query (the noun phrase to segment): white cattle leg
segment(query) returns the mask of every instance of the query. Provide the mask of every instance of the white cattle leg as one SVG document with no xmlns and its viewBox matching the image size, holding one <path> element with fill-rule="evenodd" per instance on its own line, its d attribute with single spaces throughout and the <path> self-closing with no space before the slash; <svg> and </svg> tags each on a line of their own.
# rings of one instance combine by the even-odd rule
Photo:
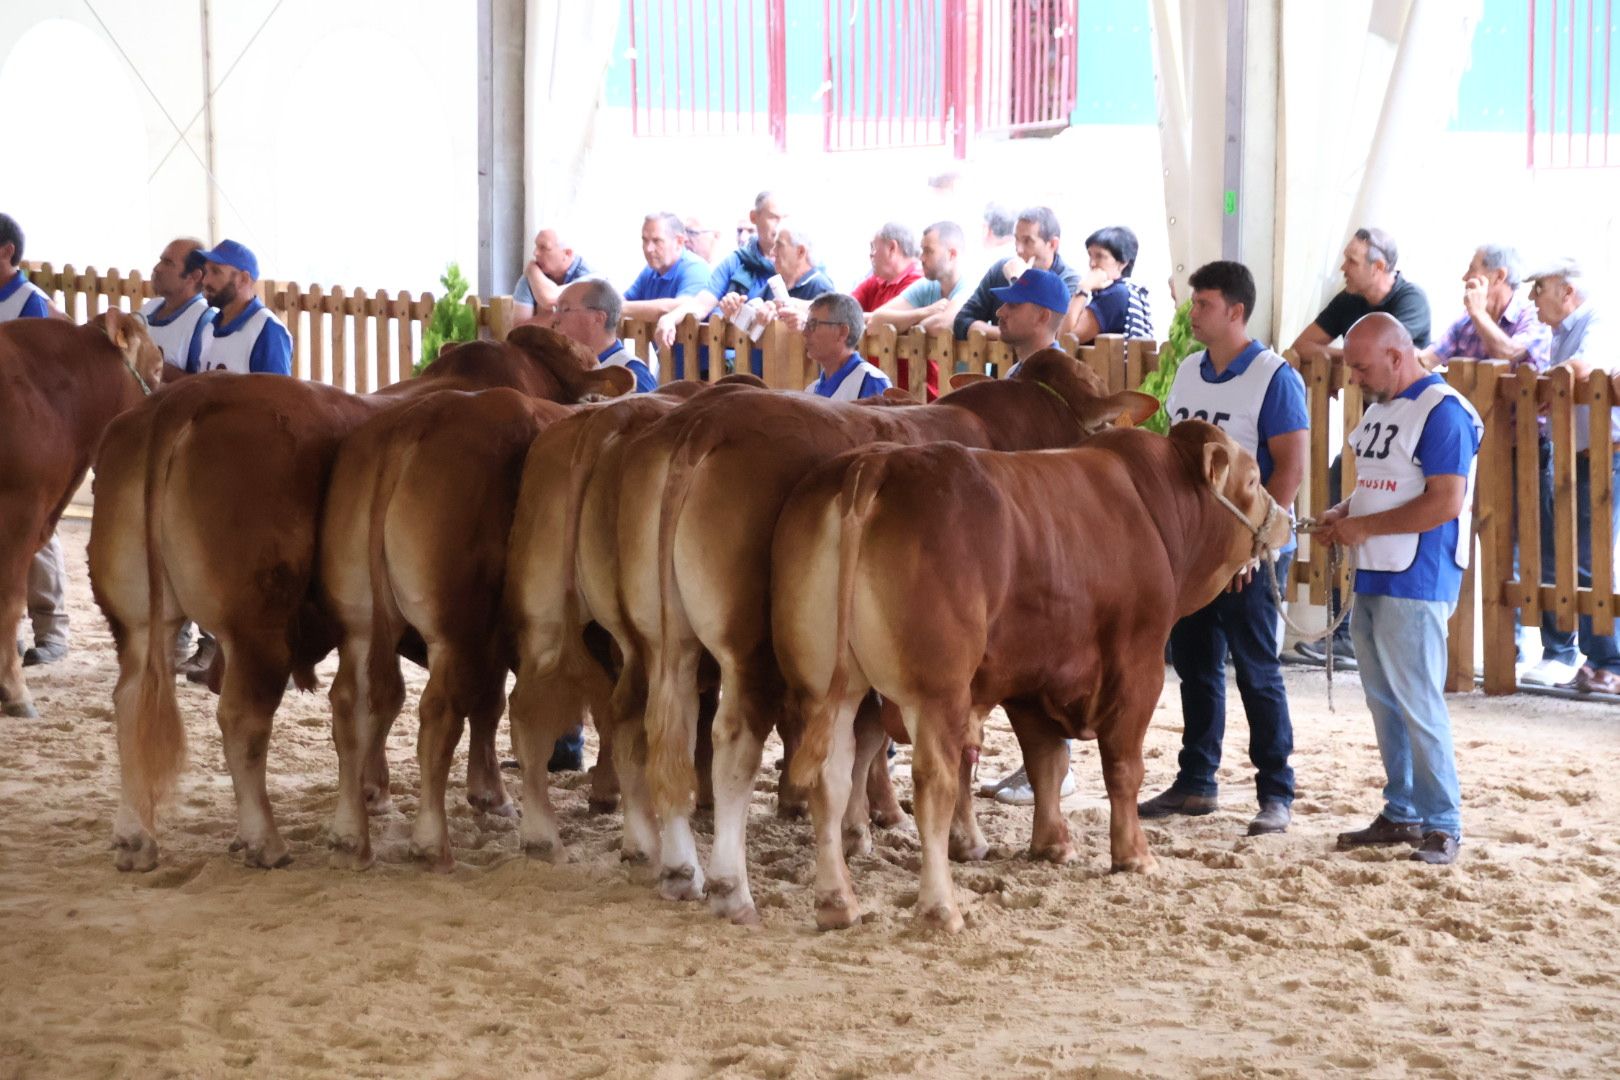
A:
<svg viewBox="0 0 1620 1080">
<path fill-rule="evenodd" d="M 247 866 L 266 868 L 283 867 L 292 858 L 274 823 L 266 786 L 267 753 L 274 713 L 284 693 L 291 667 L 285 644 L 268 635 L 252 640 L 221 634 L 217 640 L 224 667 L 217 713 L 238 810 L 238 834 L 230 849 L 243 851 Z M 165 628 L 164 642 L 172 642 L 175 628 Z"/>
<path fill-rule="evenodd" d="M 418 748 L 419 774 L 419 803 L 410 846 L 412 855 L 427 862 L 431 870 L 449 873 L 454 867 L 454 859 L 449 840 L 445 809 L 448 775 L 454 752 L 462 734 L 463 718 L 453 702 L 446 652 L 441 646 L 429 645 L 429 679 L 420 697 Z"/>
<path fill-rule="evenodd" d="M 640 718 L 629 721 L 612 721 L 617 729 L 612 739 L 613 762 L 619 778 L 623 824 L 620 851 L 621 860 L 629 866 L 633 878 L 642 881 L 650 880 L 660 861 L 659 831 L 646 778 L 646 741 Z"/>
<path fill-rule="evenodd" d="M 747 877 L 747 824 L 754 782 L 759 770 L 763 748 L 760 718 L 763 703 L 744 689 L 734 665 L 723 663 L 719 706 L 713 722 L 713 754 L 714 832 L 708 884 L 711 912 L 741 925 L 759 922 Z"/>
<path fill-rule="evenodd" d="M 562 861 L 564 853 L 558 820 L 549 797 L 548 759 L 557 738 L 563 733 L 569 716 L 577 716 L 584 705 L 578 689 L 569 679 L 555 675 L 556 669 L 544 674 L 527 661 L 521 667 L 509 701 L 509 714 L 513 741 L 522 772 L 523 810 L 519 831 L 523 849 L 527 855 L 553 862 Z"/>
<path fill-rule="evenodd" d="M 371 865 L 373 855 L 370 843 L 364 777 L 372 751 L 373 739 L 370 694 L 366 669 L 370 659 L 370 638 L 353 634 L 340 645 L 340 663 L 328 695 L 332 710 L 332 736 L 338 760 L 338 782 L 337 801 L 330 830 L 333 866 L 362 869 Z"/>
<path fill-rule="evenodd" d="M 691 790 L 676 794 L 672 778 L 683 770 L 675 765 L 677 758 L 685 762 L 685 771 L 689 771 L 696 752 L 697 672 L 699 649 L 694 645 L 651 667 L 648 700 L 648 770 L 662 770 L 662 780 L 656 775 L 651 779 L 659 822 L 659 895 L 672 902 L 702 899 L 706 882 L 690 821 L 693 798 Z M 663 709 L 664 717 L 661 723 L 653 713 Z M 654 745 L 655 738 L 663 741 L 661 745 Z"/>
<path fill-rule="evenodd" d="M 860 698 L 851 698 L 837 705 L 827 755 L 822 764 L 818 781 L 810 793 L 816 847 L 815 914 L 817 924 L 820 929 L 844 929 L 860 921 L 861 914 L 845 859 L 844 838 L 847 834 L 848 808 L 852 802 L 857 746 L 855 715 L 860 703 Z"/>
<path fill-rule="evenodd" d="M 949 857 L 951 825 L 958 799 L 961 750 L 949 733 L 951 726 L 943 708 L 933 704 L 925 708 L 902 706 L 902 715 L 913 740 L 914 811 L 922 849 L 921 877 L 916 908 L 916 920 L 954 934 L 963 928 L 964 922 L 955 902 Z"/>
<path fill-rule="evenodd" d="M 854 744 L 850 791 L 843 817 L 843 849 L 846 857 L 871 854 L 872 846 L 871 832 L 872 814 L 868 776 L 875 769 L 888 767 L 882 757 L 888 742 L 888 735 L 880 720 L 877 698 L 869 694 L 860 699 L 854 714 Z"/>
</svg>

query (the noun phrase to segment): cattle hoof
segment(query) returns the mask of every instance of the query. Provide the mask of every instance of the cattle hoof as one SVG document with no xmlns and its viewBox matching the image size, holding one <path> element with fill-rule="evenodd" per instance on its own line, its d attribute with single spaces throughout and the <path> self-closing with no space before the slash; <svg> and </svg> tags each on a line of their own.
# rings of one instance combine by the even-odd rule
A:
<svg viewBox="0 0 1620 1080">
<path fill-rule="evenodd" d="M 120 872 L 149 872 L 157 867 L 158 857 L 158 849 L 154 838 L 147 834 L 143 833 L 134 836 L 114 838 L 115 866 Z"/>
<path fill-rule="evenodd" d="M 954 935 L 962 931 L 965 927 L 965 923 L 960 913 L 952 906 L 938 904 L 919 910 L 916 916 L 916 923 L 925 929 L 935 930 Z"/>
<path fill-rule="evenodd" d="M 1146 853 L 1141 856 L 1113 862 L 1111 871 L 1115 873 L 1129 873 L 1152 874 L 1157 872 L 1158 868 L 1157 861 L 1151 853 Z"/>
<path fill-rule="evenodd" d="M 364 799 L 367 813 L 373 817 L 391 812 L 393 808 L 391 796 L 387 789 L 368 784 L 364 791 Z"/>
<path fill-rule="evenodd" d="M 330 839 L 331 853 L 329 860 L 329 866 L 334 869 L 346 869 L 356 871 L 362 871 L 370 868 L 373 863 L 373 855 L 368 841 L 353 837 L 344 837 L 333 834 Z"/>
<path fill-rule="evenodd" d="M 870 816 L 873 826 L 882 829 L 894 828 L 902 823 L 905 819 L 904 813 L 896 802 L 896 804 L 879 808 L 873 807 Z"/>
<path fill-rule="evenodd" d="M 800 820 L 809 816 L 809 804 L 807 799 L 800 797 L 788 797 L 779 793 L 776 814 L 779 819 L 788 820 Z"/>
<path fill-rule="evenodd" d="M 859 828 L 845 828 L 843 832 L 843 851 L 846 858 L 870 855 L 873 849 L 873 843 L 869 829 L 861 827 Z"/>
<path fill-rule="evenodd" d="M 626 865 L 627 877 L 631 884 L 642 886 L 655 885 L 657 880 L 657 869 L 651 856 L 643 852 L 621 853 L 621 861 Z"/>
<path fill-rule="evenodd" d="M 707 887 L 711 912 L 717 917 L 729 919 L 734 925 L 757 925 L 761 922 L 756 910 L 745 890 L 741 889 L 734 879 L 711 879 Z"/>
<path fill-rule="evenodd" d="M 560 862 L 562 853 L 561 843 L 550 840 L 535 840 L 523 842 L 523 852 L 527 857 L 553 864 Z"/>
<path fill-rule="evenodd" d="M 4 716 L 28 719 L 34 719 L 39 717 L 38 711 L 31 702 L 7 702 L 3 708 Z"/>
<path fill-rule="evenodd" d="M 1052 844 L 1039 847 L 1032 846 L 1029 853 L 1030 858 L 1035 861 L 1043 861 L 1060 865 L 1064 865 L 1075 861 L 1078 856 L 1072 844 Z"/>
<path fill-rule="evenodd" d="M 615 812 L 619 805 L 619 796 L 614 795 L 610 796 L 598 797 L 593 796 L 588 799 L 588 811 L 593 814 L 609 814 Z"/>
<path fill-rule="evenodd" d="M 842 930 L 852 927 L 861 921 L 861 913 L 858 904 L 852 896 L 841 894 L 817 897 L 815 916 L 817 927 L 821 930 Z"/>
<path fill-rule="evenodd" d="M 469 798 L 469 803 L 482 812 L 491 816 L 509 819 L 515 819 L 521 816 L 518 806 L 508 799 L 498 804 L 491 804 L 487 801 L 482 805 Z"/>
<path fill-rule="evenodd" d="M 979 862 L 985 860 L 988 854 L 989 846 L 984 840 L 973 841 L 959 840 L 953 837 L 949 843 L 948 854 L 950 859 L 955 862 Z"/>
<path fill-rule="evenodd" d="M 244 853 L 244 865 L 251 868 L 262 869 L 276 869 L 285 867 L 292 862 L 292 857 L 283 844 L 278 842 L 272 845 L 262 845 L 246 846 Z"/>
<path fill-rule="evenodd" d="M 676 868 L 663 868 L 659 874 L 658 893 L 664 899 L 672 901 L 693 901 L 702 899 L 705 895 L 703 881 L 696 867 L 689 865 Z"/>
</svg>

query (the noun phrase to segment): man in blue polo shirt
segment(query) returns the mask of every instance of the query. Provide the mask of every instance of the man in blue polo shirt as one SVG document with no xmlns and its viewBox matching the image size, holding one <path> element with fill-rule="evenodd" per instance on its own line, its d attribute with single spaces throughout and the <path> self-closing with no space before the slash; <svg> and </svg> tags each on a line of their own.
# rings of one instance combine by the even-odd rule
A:
<svg viewBox="0 0 1620 1080">
<path fill-rule="evenodd" d="M 764 296 L 769 278 L 777 272 L 770 255 L 784 213 L 779 198 L 771 191 L 762 191 L 757 196 L 749 216 L 756 234 L 716 264 L 705 288 L 686 298 L 658 319 L 654 339 L 662 346 L 673 346 L 676 328 L 688 314 L 701 320 L 709 318 L 717 307 L 729 319 L 747 302 Z"/>
<path fill-rule="evenodd" d="M 1410 332 L 1391 313 L 1375 312 L 1360 319 L 1344 337 L 1344 359 L 1350 380 L 1361 388 L 1368 408 L 1348 447 L 1356 458 L 1355 492 L 1323 515 L 1316 539 L 1355 549 L 1355 614 L 1353 631 L 1362 682 L 1386 773 L 1383 809 L 1368 827 L 1338 835 L 1340 848 L 1403 844 L 1418 845 L 1412 859 L 1439 866 L 1454 862 L 1461 839 L 1460 793 L 1443 684 L 1447 667 L 1447 634 L 1471 544 L 1471 507 L 1476 458 L 1483 428 L 1475 409 L 1439 376 L 1428 373 L 1418 359 Z"/>
<path fill-rule="evenodd" d="M 291 374 L 291 339 L 287 328 L 259 300 L 256 291 L 259 270 L 255 254 L 243 244 L 227 239 L 210 251 L 204 252 L 203 295 L 218 314 L 205 330 L 197 369 L 204 371 L 222 370 L 240 373 Z"/>
<path fill-rule="evenodd" d="M 592 273 L 591 269 L 554 228 L 543 228 L 536 234 L 532 258 L 513 287 L 514 317 L 517 324 L 533 320 L 548 324 L 563 287 Z"/>
<path fill-rule="evenodd" d="M 17 642 L 24 666 L 52 663 L 64 657 L 68 650 L 69 619 L 65 593 L 66 563 L 58 537 L 54 532 L 50 539 L 34 556 L 30 564 L 27 589 L 27 611 L 35 639 L 33 647 Z M 44 292 L 27 279 L 26 272 L 21 269 L 25 239 L 19 224 L 10 216 L 0 212 L 0 323 L 20 318 L 60 317 Z"/>
<path fill-rule="evenodd" d="M 994 290 L 1005 287 L 1018 278 L 1024 269 L 1031 267 L 1047 270 L 1059 277 L 1069 292 L 1071 302 L 1064 322 L 1071 327 L 1091 297 L 1082 288 L 1079 273 L 1062 259 L 1058 251 L 1061 241 L 1061 228 L 1055 213 L 1049 207 L 1038 206 L 1025 209 L 1018 217 L 1014 232 L 1016 256 L 995 262 L 983 275 L 976 288 L 957 313 L 953 325 L 955 337 L 964 341 L 974 329 L 992 341 L 1000 338 L 996 313 L 999 306 Z"/>
<path fill-rule="evenodd" d="M 553 316 L 553 328 L 583 346 L 596 356 L 600 366 L 625 366 L 635 377 L 635 393 L 647 393 L 658 387 L 656 353 L 652 354 L 651 365 L 635 356 L 618 337 L 623 302 L 615 288 L 603 278 L 588 277 L 564 287 Z"/>
<path fill-rule="evenodd" d="M 150 281 L 155 297 L 140 309 L 146 319 L 150 336 L 163 353 L 165 362 L 187 371 L 199 371 L 202 346 L 206 329 L 217 313 L 202 295 L 202 280 L 206 262 L 201 241 L 189 238 L 178 238 L 166 246 L 152 269 Z"/>
<path fill-rule="evenodd" d="M 1239 692 L 1250 728 L 1249 757 L 1256 770 L 1258 812 L 1247 829 L 1250 836 L 1285 832 L 1290 821 L 1295 779 L 1289 761 L 1293 746 L 1291 719 L 1279 660 L 1278 610 L 1268 569 L 1241 573 L 1221 596 L 1174 625 L 1169 642 L 1173 665 L 1180 679 L 1184 724 L 1178 773 L 1170 788 L 1138 807 L 1142 818 L 1209 814 L 1218 807 L 1217 782 L 1226 718 L 1226 657 L 1230 649 Z M 1308 416 L 1303 379 L 1281 356 L 1250 337 L 1246 326 L 1256 298 L 1256 283 L 1247 267 L 1232 260 L 1203 265 L 1190 276 L 1192 333 L 1207 348 L 1180 365 L 1164 406 L 1172 423 L 1197 418 L 1217 425 L 1258 460 L 1261 482 L 1280 506 L 1291 507 L 1303 478 L 1309 449 Z M 1295 546 L 1292 538 L 1275 559 L 1276 582 L 1285 588 Z"/>
<path fill-rule="evenodd" d="M 856 350 L 865 328 L 865 316 L 858 302 L 847 294 L 827 292 L 810 301 L 809 313 L 802 326 L 807 356 L 820 367 L 822 374 L 805 388 L 807 392 L 836 401 L 850 402 L 880 394 L 892 385 L 881 370 L 863 359 Z"/>
<path fill-rule="evenodd" d="M 645 217 L 641 233 L 642 251 L 647 264 L 624 294 L 623 315 L 634 320 L 655 320 L 678 305 L 682 298 L 695 295 L 707 285 L 712 272 L 710 266 L 684 246 L 685 228 L 678 216 L 668 212 L 656 212 Z"/>
</svg>

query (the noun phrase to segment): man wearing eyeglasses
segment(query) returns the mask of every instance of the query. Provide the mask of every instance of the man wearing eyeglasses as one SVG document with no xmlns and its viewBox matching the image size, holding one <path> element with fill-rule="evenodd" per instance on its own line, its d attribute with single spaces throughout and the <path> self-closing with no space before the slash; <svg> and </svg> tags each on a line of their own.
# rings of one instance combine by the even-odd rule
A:
<svg viewBox="0 0 1620 1080">
<path fill-rule="evenodd" d="M 1553 329 L 1548 371 L 1567 366 L 1578 384 L 1600 369 L 1613 375 L 1620 367 L 1620 339 L 1590 299 L 1582 266 L 1572 258 L 1559 258 L 1530 275 L 1531 297 L 1541 320 Z M 1577 668 L 1576 634 L 1559 630 L 1551 613 L 1542 617 L 1543 662 L 1537 668 L 1553 668 L 1570 676 L 1563 686 L 1584 693 L 1620 694 L 1620 642 L 1614 634 L 1594 634 L 1591 616 L 1582 614 L 1578 621 L 1580 648 L 1587 660 Z M 1614 491 L 1620 488 L 1620 449 L 1616 449 L 1609 461 L 1592 461 L 1590 406 L 1578 405 L 1574 410 L 1577 535 L 1577 585 L 1590 588 L 1592 563 L 1591 494 L 1593 469 L 1609 469 Z M 1552 452 L 1550 443 L 1543 443 L 1541 477 L 1542 584 L 1554 584 L 1556 534 L 1554 527 Z M 1620 408 L 1611 408 L 1610 428 L 1613 441 L 1620 446 Z M 1616 503 L 1611 499 L 1611 537 L 1620 535 L 1620 514 L 1615 514 Z"/>
<path fill-rule="evenodd" d="M 1382 229 L 1366 227 L 1357 229 L 1345 248 L 1340 269 L 1346 285 L 1289 347 L 1302 359 L 1343 358 L 1344 348 L 1335 344 L 1358 320 L 1376 311 L 1396 318 L 1407 330 L 1417 351 L 1426 350 L 1430 343 L 1431 313 L 1425 293 L 1396 270 L 1398 252 L 1394 238 Z M 1320 646 L 1304 642 L 1297 643 L 1295 651 L 1314 663 L 1325 663 L 1327 648 L 1331 648 L 1337 661 L 1355 663 L 1349 618 L 1341 623 L 1331 642 Z M 1328 502 L 1335 505 L 1342 499 L 1341 460 L 1336 457 L 1330 470 Z M 1334 609 L 1338 608 L 1338 589 L 1333 589 Z"/>
<path fill-rule="evenodd" d="M 657 390 L 657 353 L 651 353 L 651 366 L 633 354 L 617 335 L 624 303 L 614 286 L 601 278 L 587 277 L 565 287 L 560 294 L 552 319 L 552 328 L 583 346 L 596 356 L 599 366 L 624 366 L 635 376 L 635 393 L 644 393 Z"/>
<path fill-rule="evenodd" d="M 850 402 L 880 394 L 892 385 L 881 370 L 863 359 L 855 349 L 865 329 L 865 317 L 858 302 L 847 294 L 833 292 L 823 294 L 812 301 L 802 327 L 807 356 L 820 367 L 822 374 L 806 388 L 807 392 L 836 401 Z"/>
</svg>

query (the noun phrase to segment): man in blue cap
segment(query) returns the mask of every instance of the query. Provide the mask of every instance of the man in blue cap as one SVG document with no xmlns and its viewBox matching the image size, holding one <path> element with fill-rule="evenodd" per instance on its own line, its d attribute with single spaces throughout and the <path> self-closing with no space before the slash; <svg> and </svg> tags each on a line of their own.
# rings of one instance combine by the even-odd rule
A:
<svg viewBox="0 0 1620 1080">
<path fill-rule="evenodd" d="M 995 313 L 1002 341 L 1012 349 L 1015 361 L 1006 374 L 1010 377 L 1025 359 L 1047 348 L 1057 348 L 1056 337 L 1070 304 L 1070 293 L 1060 276 L 1050 271 L 1032 267 L 1026 270 L 1010 285 L 990 290 L 999 305 Z"/>
<path fill-rule="evenodd" d="M 1066 316 L 1071 300 L 1069 291 L 1060 275 L 1034 267 L 1025 270 L 1012 284 L 990 290 L 999 305 L 995 313 L 1002 341 L 1012 349 L 1015 361 L 1006 374 L 1010 377 L 1026 359 L 1047 348 L 1058 348 L 1055 337 Z M 980 794 L 1010 805 L 1033 805 L 1034 793 L 1024 766 L 1012 773 L 980 787 Z M 1062 798 L 1071 795 L 1077 790 L 1073 774 L 1066 771 L 1060 792 Z"/>
<path fill-rule="evenodd" d="M 257 299 L 258 262 L 252 251 L 240 242 L 226 239 L 204 254 L 203 294 L 209 305 L 219 311 L 204 333 L 200 357 L 195 370 L 223 370 L 241 373 L 291 374 L 292 342 L 286 326 Z"/>
</svg>

